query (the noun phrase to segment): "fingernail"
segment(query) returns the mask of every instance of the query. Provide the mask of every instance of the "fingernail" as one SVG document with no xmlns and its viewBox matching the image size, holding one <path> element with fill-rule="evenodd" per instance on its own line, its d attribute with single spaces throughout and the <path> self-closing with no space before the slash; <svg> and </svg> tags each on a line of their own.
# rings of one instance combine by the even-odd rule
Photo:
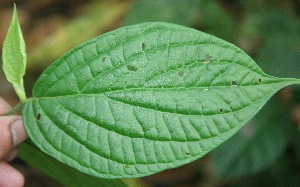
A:
<svg viewBox="0 0 300 187">
<path fill-rule="evenodd" d="M 23 123 L 21 119 L 14 121 L 11 126 L 12 139 L 13 147 L 17 146 L 18 145 L 22 142 L 27 138 L 27 134 L 24 128 Z"/>
</svg>

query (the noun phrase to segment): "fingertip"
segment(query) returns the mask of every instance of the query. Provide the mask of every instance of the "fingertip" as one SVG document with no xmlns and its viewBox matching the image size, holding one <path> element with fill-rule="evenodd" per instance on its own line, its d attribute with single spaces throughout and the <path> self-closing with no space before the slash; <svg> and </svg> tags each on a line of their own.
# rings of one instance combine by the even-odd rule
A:
<svg viewBox="0 0 300 187">
<path fill-rule="evenodd" d="M 18 187 L 20 187 L 24 186 L 25 181 L 24 177 L 21 173 L 11 166 L 5 162 L 0 162 L 0 186 Z"/>
<path fill-rule="evenodd" d="M 19 119 L 15 121 L 11 124 L 11 129 L 12 139 L 13 147 L 17 146 L 18 145 L 22 142 L 27 139 L 28 136 L 26 132 L 23 124 L 22 119 Z"/>
</svg>

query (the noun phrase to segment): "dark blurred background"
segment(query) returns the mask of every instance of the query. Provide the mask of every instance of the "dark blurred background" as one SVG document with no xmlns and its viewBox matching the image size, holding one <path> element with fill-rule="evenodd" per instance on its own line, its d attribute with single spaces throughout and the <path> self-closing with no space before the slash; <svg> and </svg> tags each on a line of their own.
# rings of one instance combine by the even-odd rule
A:
<svg viewBox="0 0 300 187">
<path fill-rule="evenodd" d="M 300 0 L 219 0 L 215 1 L 203 0 L 80 0 L 67 1 L 63 0 L 38 0 L 34 1 L 24 0 L 0 0 L 0 43 L 1 49 L 12 15 L 13 2 L 17 4 L 19 20 L 21 25 L 27 47 L 28 63 L 25 78 L 25 85 L 28 97 L 30 97 L 33 84 L 44 69 L 56 59 L 68 50 L 81 43 L 94 37 L 122 26 L 151 21 L 162 21 L 176 23 L 197 29 L 216 36 L 232 43 L 241 48 L 253 58 L 266 73 L 276 76 L 300 78 Z M 206 186 L 210 187 L 245 186 L 300 186 L 300 86 L 294 86 L 285 88 L 278 92 L 248 124 L 234 136 L 207 156 L 187 165 L 140 179 L 125 180 L 132 187 L 183 187 Z M 60 186 L 59 184 L 21 161 L 16 159 L 12 164 L 26 176 L 26 186 Z M 18 99 L 12 87 L 6 80 L 1 67 L 0 78 L 0 96 L 4 98 L 12 105 L 18 104 Z"/>
</svg>

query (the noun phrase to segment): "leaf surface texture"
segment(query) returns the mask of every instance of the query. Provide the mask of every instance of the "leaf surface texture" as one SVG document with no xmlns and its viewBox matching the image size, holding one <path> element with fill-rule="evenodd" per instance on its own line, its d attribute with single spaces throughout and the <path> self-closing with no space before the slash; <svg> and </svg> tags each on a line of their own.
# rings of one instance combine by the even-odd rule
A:
<svg viewBox="0 0 300 187">
<path fill-rule="evenodd" d="M 35 168 L 41 171 L 62 184 L 66 186 L 78 187 L 87 186 L 115 187 L 128 187 L 122 180 L 118 179 L 104 179 L 97 177 L 87 175 L 65 164 L 64 164 L 40 151 L 40 149 L 35 146 L 31 141 L 27 141 L 22 143 L 19 147 L 18 157 Z"/>
</svg>

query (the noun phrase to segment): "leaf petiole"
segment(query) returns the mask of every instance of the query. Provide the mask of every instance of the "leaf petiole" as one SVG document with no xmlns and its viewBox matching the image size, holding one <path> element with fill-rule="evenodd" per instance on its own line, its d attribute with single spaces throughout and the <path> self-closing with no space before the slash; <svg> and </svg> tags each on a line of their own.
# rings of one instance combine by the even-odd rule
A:
<svg viewBox="0 0 300 187">
<path fill-rule="evenodd" d="M 9 116 L 13 115 L 17 112 L 23 108 L 24 104 L 23 102 L 22 102 L 18 104 L 14 107 L 8 112 L 3 116 Z"/>
<path fill-rule="evenodd" d="M 25 102 L 27 98 L 26 95 L 24 88 L 23 79 L 21 79 L 21 84 L 19 85 L 13 85 L 14 89 L 15 89 L 16 93 L 18 96 L 21 102 Z"/>
</svg>

